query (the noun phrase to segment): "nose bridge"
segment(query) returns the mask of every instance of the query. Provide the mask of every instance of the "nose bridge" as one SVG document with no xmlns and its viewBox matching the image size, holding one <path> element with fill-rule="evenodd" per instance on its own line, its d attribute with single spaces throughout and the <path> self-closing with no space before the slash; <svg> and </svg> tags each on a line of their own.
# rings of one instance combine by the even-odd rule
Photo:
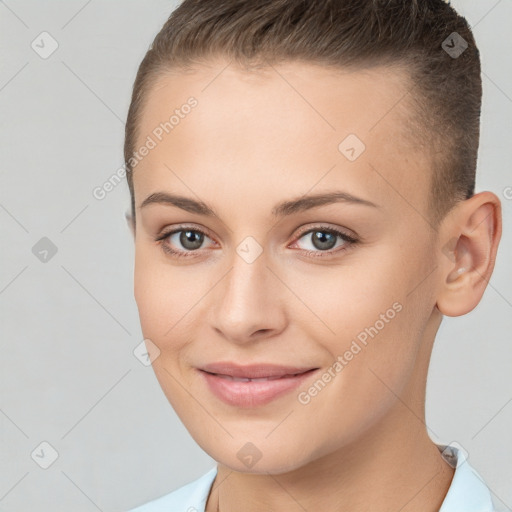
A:
<svg viewBox="0 0 512 512">
<path fill-rule="evenodd" d="M 269 261 L 263 248 L 255 246 L 255 240 L 246 240 L 237 247 L 233 256 L 231 269 L 225 277 L 224 284 L 220 287 L 216 299 L 217 305 L 214 309 L 213 325 L 228 338 L 240 340 L 248 339 L 254 331 L 272 329 L 276 328 L 276 321 L 278 310 L 277 303 L 278 291 L 274 288 L 276 283 L 272 283 L 272 274 L 267 267 Z"/>
<path fill-rule="evenodd" d="M 265 290 L 268 285 L 268 276 L 267 259 L 262 249 L 259 255 L 256 255 L 254 246 L 246 242 L 242 242 L 237 248 L 232 260 L 232 268 L 227 277 L 226 284 L 224 290 L 224 298 L 223 303 L 228 304 L 235 309 L 248 306 L 257 306 L 263 296 L 266 295 Z"/>
</svg>

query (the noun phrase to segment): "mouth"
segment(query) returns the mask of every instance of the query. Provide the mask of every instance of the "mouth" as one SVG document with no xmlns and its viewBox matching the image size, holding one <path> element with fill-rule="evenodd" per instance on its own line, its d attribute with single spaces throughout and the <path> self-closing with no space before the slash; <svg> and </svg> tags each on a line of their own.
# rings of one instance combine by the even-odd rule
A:
<svg viewBox="0 0 512 512">
<path fill-rule="evenodd" d="M 218 362 L 205 365 L 199 368 L 204 372 L 225 377 L 230 377 L 238 379 L 247 379 L 251 380 L 262 379 L 270 379 L 286 377 L 290 377 L 295 375 L 299 375 L 316 368 L 301 366 L 293 367 L 295 366 L 278 365 L 269 363 L 265 363 L 242 365 L 230 362 Z"/>
<path fill-rule="evenodd" d="M 220 378 L 231 380 L 237 382 L 261 382 L 286 378 L 294 377 L 302 374 L 290 374 L 279 376 L 268 377 L 254 378 L 234 377 L 234 376 L 205 372 L 216 376 Z"/>
<path fill-rule="evenodd" d="M 210 392 L 223 402 L 236 407 L 251 408 L 264 405 L 290 392 L 299 386 L 320 368 L 301 368 L 266 364 L 260 365 L 250 365 L 242 366 L 230 363 L 215 363 L 198 369 Z"/>
</svg>

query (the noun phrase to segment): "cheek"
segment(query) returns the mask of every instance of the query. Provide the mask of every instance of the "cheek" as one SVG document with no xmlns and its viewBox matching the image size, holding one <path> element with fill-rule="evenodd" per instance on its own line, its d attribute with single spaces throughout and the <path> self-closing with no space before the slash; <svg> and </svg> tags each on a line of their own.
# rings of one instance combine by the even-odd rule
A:
<svg viewBox="0 0 512 512">
<path fill-rule="evenodd" d="M 174 267 L 165 261 L 165 256 L 159 255 L 153 247 L 144 247 L 136 248 L 134 276 L 134 295 L 138 309 L 141 327 L 144 337 L 152 340 L 161 351 L 161 355 L 154 363 L 155 372 L 162 365 L 170 369 L 182 363 L 184 353 L 197 337 L 204 323 L 202 314 L 208 303 L 208 292 L 213 287 L 211 271 L 200 271 L 194 265 Z"/>
<path fill-rule="evenodd" d="M 155 260 L 155 256 L 142 247 L 136 253 L 134 275 L 134 295 L 138 309 L 141 328 L 144 338 L 150 339 L 159 349 L 160 353 L 152 363 L 152 368 L 159 383 L 170 404 L 176 409 L 181 411 L 186 410 L 187 397 L 179 383 L 186 384 L 183 380 L 179 367 L 181 352 L 186 344 L 187 336 L 183 334 L 187 328 L 187 322 L 191 320 L 191 315 L 187 316 L 186 311 L 190 310 L 189 299 L 185 298 L 186 292 L 190 287 L 182 288 L 183 284 L 175 278 L 176 272 L 172 272 L 163 264 Z"/>
<path fill-rule="evenodd" d="M 408 327 L 408 321 L 411 317 L 410 311 L 405 306 L 394 309 L 379 308 L 369 304 L 369 309 L 373 313 L 388 312 L 388 323 L 373 314 L 364 318 L 366 325 L 350 319 L 351 329 L 354 334 L 339 338 L 328 347 L 333 357 L 333 364 L 328 367 L 316 382 L 309 383 L 310 388 L 300 389 L 303 393 L 298 401 L 302 412 L 297 417 L 316 418 L 310 425 L 321 439 L 315 455 L 323 455 L 360 437 L 367 431 L 378 425 L 380 420 L 401 403 L 398 396 L 402 396 L 411 380 L 417 361 L 418 350 L 421 338 Z"/>
<path fill-rule="evenodd" d="M 294 315 L 295 320 L 310 334 L 311 338 L 324 345 L 334 358 L 350 348 L 351 341 L 359 336 L 362 342 L 372 339 L 372 335 L 378 330 L 378 337 L 385 337 L 392 329 L 393 324 L 400 323 L 400 313 L 406 298 L 406 282 L 392 264 L 384 265 L 382 257 L 377 265 L 360 257 L 359 261 L 345 267 L 333 268 L 319 268 L 315 274 L 298 269 L 285 275 L 284 280 L 294 284 L 294 290 L 304 290 L 298 296 L 304 304 L 297 302 L 296 313 L 302 307 L 302 313 Z"/>
<path fill-rule="evenodd" d="M 323 415 L 326 423 L 333 412 L 330 408 L 338 411 L 340 420 L 348 428 L 348 420 L 360 425 L 374 421 L 395 399 L 394 392 L 398 394 L 405 386 L 414 368 L 417 353 L 422 341 L 421 330 L 428 316 L 419 319 L 417 312 L 423 307 L 413 295 L 408 296 L 409 280 L 403 270 L 403 265 L 397 264 L 395 259 L 389 255 L 380 259 L 380 265 L 366 265 L 360 269 L 354 265 L 348 270 L 335 275 L 305 279 L 301 286 L 308 291 L 305 300 L 310 310 L 314 311 L 319 321 L 309 315 L 307 319 L 299 320 L 303 331 L 329 354 L 328 368 L 331 375 L 325 375 L 326 385 L 319 383 L 309 396 L 308 388 L 304 397 L 313 415 Z"/>
<path fill-rule="evenodd" d="M 173 326 L 178 322 L 180 316 L 184 316 L 180 309 L 184 303 L 183 295 L 180 289 L 181 284 L 172 279 L 172 274 L 155 257 L 154 249 L 143 247 L 141 243 L 136 249 L 134 275 L 134 296 L 138 309 L 141 327 L 144 337 L 152 340 L 164 354 L 169 348 L 169 344 L 165 340 L 172 339 L 174 332 Z M 179 296 L 179 301 L 175 300 Z"/>
<path fill-rule="evenodd" d="M 164 327 L 164 317 L 162 314 L 161 306 L 165 299 L 162 286 L 163 282 L 156 279 L 157 275 L 155 265 L 148 256 L 147 252 L 136 247 L 134 275 L 134 296 L 138 308 L 141 325 L 144 336 L 151 339 L 158 333 L 162 332 Z"/>
<path fill-rule="evenodd" d="M 170 267 L 166 265 L 164 260 L 149 243 L 145 244 L 141 241 L 136 247 L 135 254 L 134 281 L 134 296 L 139 312 L 142 327 L 145 335 L 150 333 L 160 338 L 176 323 L 178 317 L 183 314 L 182 310 L 187 302 L 187 295 L 193 286 L 189 281 L 188 286 L 183 283 L 179 272 L 174 272 Z"/>
</svg>

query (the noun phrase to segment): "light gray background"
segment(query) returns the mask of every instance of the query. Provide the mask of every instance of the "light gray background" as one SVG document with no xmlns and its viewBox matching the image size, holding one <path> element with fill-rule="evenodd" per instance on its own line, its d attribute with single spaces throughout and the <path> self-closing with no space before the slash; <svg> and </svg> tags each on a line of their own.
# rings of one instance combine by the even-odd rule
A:
<svg viewBox="0 0 512 512">
<path fill-rule="evenodd" d="M 150 366 L 144 367 L 132 352 L 142 339 L 133 292 L 133 245 L 123 215 L 129 203 L 128 188 L 124 182 L 99 202 L 91 193 L 121 167 L 124 124 L 135 72 L 152 39 L 177 3 L 163 0 L 22 1 L 0 1 L 0 81 L 1 173 L 0 196 L 1 249 L 0 282 L 1 341 L 0 424 L 1 432 L 0 511 L 122 511 L 166 493 L 205 473 L 214 463 L 189 436 L 162 393 Z M 468 316 L 444 319 L 433 353 L 427 399 L 427 424 L 439 437 L 438 442 L 458 442 L 469 454 L 469 460 L 486 480 L 502 510 L 512 510 L 512 319 L 512 239 L 511 235 L 512 203 L 504 191 L 511 186 L 512 86 L 511 0 L 460 0 L 453 3 L 474 28 L 483 63 L 484 100 L 477 191 L 488 189 L 499 195 L 503 202 L 504 232 L 496 268 L 482 302 Z M 48 31 L 60 46 L 48 59 L 42 59 L 30 46 L 42 31 Z M 45 471 L 30 456 L 43 440 L 58 450 L 58 459 Z M 44 236 L 56 245 L 58 252 L 45 264 L 35 257 L 31 248 Z"/>
</svg>

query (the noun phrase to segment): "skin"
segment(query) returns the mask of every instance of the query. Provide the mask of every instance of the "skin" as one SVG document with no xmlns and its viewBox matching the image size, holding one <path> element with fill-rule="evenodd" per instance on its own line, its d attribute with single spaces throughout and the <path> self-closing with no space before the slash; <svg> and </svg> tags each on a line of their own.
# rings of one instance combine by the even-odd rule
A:
<svg viewBox="0 0 512 512">
<path fill-rule="evenodd" d="M 491 275 L 501 232 L 501 205 L 496 195 L 484 191 L 458 204 L 435 230 L 429 221 L 427 202 L 431 177 L 429 155 L 410 143 L 405 122 L 411 108 L 404 95 L 410 85 L 404 70 L 384 68 L 354 71 L 332 70 L 313 64 L 287 62 L 251 72 L 219 58 L 185 72 L 165 73 L 151 92 L 140 123 L 139 143 L 192 95 L 199 103 L 137 166 L 133 176 L 136 209 L 134 290 L 143 333 L 161 350 L 152 365 L 162 389 L 193 438 L 218 464 L 218 473 L 207 502 L 206 512 L 259 511 L 437 511 L 453 479 L 453 468 L 447 464 L 429 436 L 424 413 L 426 377 L 432 345 L 443 315 L 465 315 L 479 303 Z M 307 404 L 298 402 L 297 393 L 308 389 L 314 381 L 263 406 L 241 409 L 225 404 L 212 394 L 194 368 L 214 361 L 259 362 L 314 367 L 327 371 L 361 331 L 373 325 L 397 301 L 403 309 Z M 350 203 L 329 204 L 278 219 L 272 218 L 271 209 L 281 201 L 336 189 L 378 204 L 378 208 Z M 176 258 L 164 252 L 156 236 L 182 223 L 208 232 L 194 257 Z M 218 215 L 211 218 L 166 204 L 139 205 L 154 192 L 170 192 L 208 203 Z M 340 229 L 359 239 L 353 246 L 339 239 L 330 256 L 313 244 L 310 230 L 321 226 Z M 352 163 L 337 148 L 347 134 L 357 134 L 367 149 Z M 249 264 L 237 254 L 236 247 L 250 235 L 261 246 L 262 254 Z M 236 455 L 250 441 L 262 456 L 250 469 Z M 194 252 L 180 243 L 179 234 L 166 240 L 176 251 Z M 308 249 L 325 257 L 306 255 Z"/>
</svg>

